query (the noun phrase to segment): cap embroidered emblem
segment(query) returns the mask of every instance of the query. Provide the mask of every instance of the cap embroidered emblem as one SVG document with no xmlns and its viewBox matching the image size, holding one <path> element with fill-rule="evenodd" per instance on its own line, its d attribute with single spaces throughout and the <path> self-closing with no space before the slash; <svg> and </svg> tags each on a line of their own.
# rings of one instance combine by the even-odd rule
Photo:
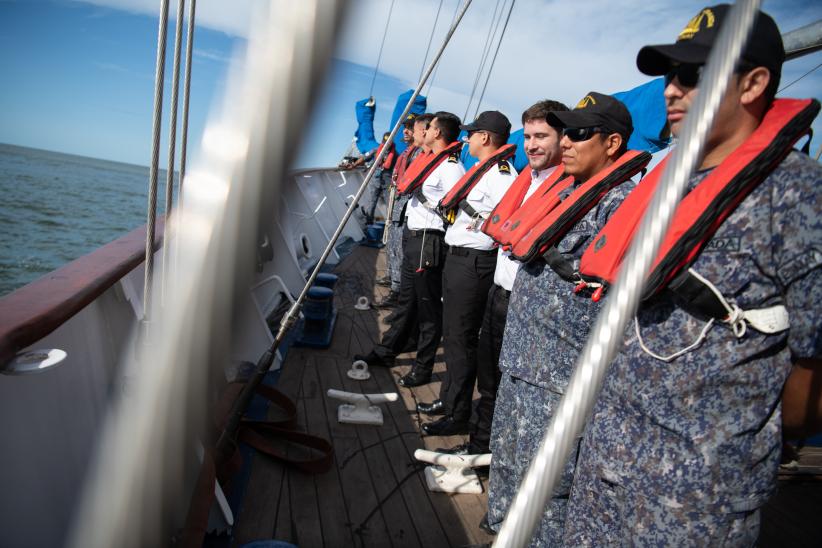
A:
<svg viewBox="0 0 822 548">
<path fill-rule="evenodd" d="M 595 105 L 596 103 L 595 99 L 590 95 L 586 95 L 583 99 L 579 101 L 575 108 L 578 109 L 583 109 L 591 105 Z"/>
<path fill-rule="evenodd" d="M 687 40 L 693 38 L 702 28 L 712 28 L 715 21 L 715 16 L 711 9 L 707 8 L 701 11 L 698 15 L 691 19 L 678 36 L 678 40 Z"/>
</svg>

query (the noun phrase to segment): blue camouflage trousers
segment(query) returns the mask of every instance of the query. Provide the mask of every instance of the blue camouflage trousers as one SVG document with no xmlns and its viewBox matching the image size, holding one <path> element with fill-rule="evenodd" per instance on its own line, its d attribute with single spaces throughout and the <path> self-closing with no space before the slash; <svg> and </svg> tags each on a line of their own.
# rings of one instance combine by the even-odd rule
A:
<svg viewBox="0 0 822 548">
<path fill-rule="evenodd" d="M 399 293 L 401 276 L 401 266 L 403 253 L 402 240 L 402 234 L 403 228 L 401 224 L 391 223 L 390 229 L 388 234 L 387 249 L 387 253 L 388 275 L 391 281 L 391 290 Z"/>
<path fill-rule="evenodd" d="M 490 443 L 490 447 L 493 457 L 490 469 L 488 503 L 488 524 L 498 532 L 509 509 L 561 398 L 560 394 L 523 381 L 503 372 L 497 396 Z M 542 519 L 531 541 L 531 546 L 560 546 L 562 542 L 568 497 L 571 487 L 579 443 L 577 442 L 559 483 L 544 510 Z"/>
<path fill-rule="evenodd" d="M 568 546 L 700 546 L 755 547 L 758 536 L 760 519 L 758 510 L 722 513 L 705 509 L 697 509 L 650 498 L 638 493 L 629 492 L 616 481 L 610 481 L 596 473 L 592 467 L 585 465 L 583 453 L 577 470 L 569 503 L 564 542 Z"/>
</svg>

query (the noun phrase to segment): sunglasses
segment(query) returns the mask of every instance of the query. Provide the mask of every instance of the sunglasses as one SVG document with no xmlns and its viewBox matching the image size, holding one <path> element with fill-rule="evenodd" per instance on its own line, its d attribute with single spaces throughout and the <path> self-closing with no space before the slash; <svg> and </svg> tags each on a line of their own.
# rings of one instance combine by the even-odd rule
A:
<svg viewBox="0 0 822 548">
<path fill-rule="evenodd" d="M 563 136 L 567 136 L 570 141 L 577 142 L 585 141 L 593 137 L 594 134 L 599 133 L 604 133 L 603 128 L 597 127 L 575 128 L 565 127 L 562 131 Z"/>
<path fill-rule="evenodd" d="M 479 133 L 487 133 L 483 130 L 474 130 L 468 132 L 467 135 L 462 137 L 461 140 L 464 143 L 468 143 L 470 139 L 474 134 Z"/>
<path fill-rule="evenodd" d="M 665 84 L 666 88 L 676 77 L 678 80 L 680 85 L 684 87 L 691 88 L 696 87 L 701 77 L 703 69 L 703 65 L 699 64 L 680 64 L 672 67 L 670 71 L 665 76 Z"/>
</svg>

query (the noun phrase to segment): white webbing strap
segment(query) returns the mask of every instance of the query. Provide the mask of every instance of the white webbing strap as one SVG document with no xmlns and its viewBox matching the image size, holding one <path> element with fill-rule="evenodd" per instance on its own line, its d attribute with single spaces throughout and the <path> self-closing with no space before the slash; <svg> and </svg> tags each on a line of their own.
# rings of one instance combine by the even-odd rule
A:
<svg viewBox="0 0 822 548">
<path fill-rule="evenodd" d="M 744 310 L 733 303 L 729 302 L 713 284 L 693 269 L 689 269 L 689 273 L 711 290 L 729 314 L 722 322 L 730 325 L 736 338 L 740 338 L 745 335 L 748 325 L 761 333 L 772 334 L 787 330 L 790 326 L 789 315 L 785 306 L 781 304 L 758 309 Z M 635 329 L 639 345 L 645 353 L 658 360 L 668 362 L 695 349 L 702 344 L 711 328 L 715 324 L 715 319 L 711 318 L 702 329 L 697 339 L 690 345 L 685 348 L 667 356 L 662 356 L 655 353 L 646 346 L 641 336 L 638 320 L 635 315 L 634 319 Z"/>
</svg>

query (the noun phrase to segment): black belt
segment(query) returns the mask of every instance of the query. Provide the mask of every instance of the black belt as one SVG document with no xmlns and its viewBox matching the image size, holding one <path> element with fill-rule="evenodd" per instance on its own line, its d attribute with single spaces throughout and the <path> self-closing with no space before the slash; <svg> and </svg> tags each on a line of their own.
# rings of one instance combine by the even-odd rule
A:
<svg viewBox="0 0 822 548">
<path fill-rule="evenodd" d="M 423 235 L 428 236 L 444 236 L 444 231 L 438 230 L 416 230 L 408 229 L 409 235 L 415 237 L 423 237 Z"/>
<path fill-rule="evenodd" d="M 474 249 L 458 246 L 450 246 L 448 249 L 448 254 L 467 257 L 468 256 L 485 256 L 497 254 L 497 250 L 480 250 Z"/>
</svg>

